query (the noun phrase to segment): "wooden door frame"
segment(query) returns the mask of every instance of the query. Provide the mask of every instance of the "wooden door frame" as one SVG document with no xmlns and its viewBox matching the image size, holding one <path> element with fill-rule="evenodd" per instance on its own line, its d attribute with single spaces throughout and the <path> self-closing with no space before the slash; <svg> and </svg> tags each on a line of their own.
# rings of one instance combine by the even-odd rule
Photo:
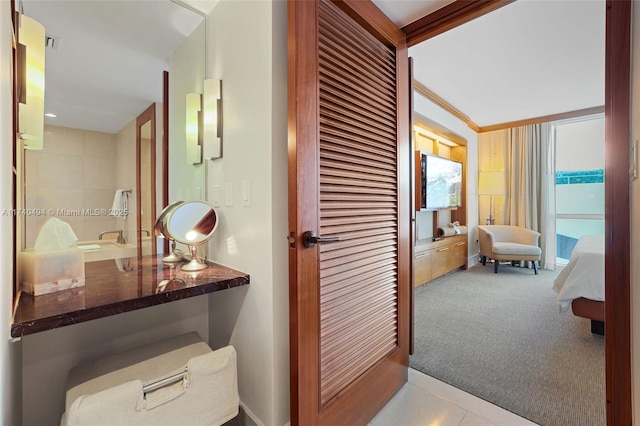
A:
<svg viewBox="0 0 640 426">
<path fill-rule="evenodd" d="M 606 236 L 605 273 L 605 328 L 607 424 L 611 426 L 632 425 L 631 315 L 630 298 L 630 236 L 629 165 L 630 119 L 631 96 L 630 92 L 631 62 L 631 0 L 606 0 L 605 97 L 606 156 L 605 205 L 605 232 Z M 515 0 L 490 0 L 474 2 L 458 0 L 402 28 L 407 36 L 407 44 L 411 46 L 435 36 L 508 4 Z"/>
<path fill-rule="evenodd" d="M 152 103 L 149 107 L 136 118 L 136 230 L 137 252 L 138 257 L 142 257 L 142 219 L 141 210 L 142 192 L 141 194 L 142 182 L 141 169 L 140 167 L 142 155 L 142 145 L 141 129 L 148 121 L 150 124 L 150 141 L 150 175 L 151 181 L 150 185 L 151 207 L 150 218 L 153 225 L 156 220 L 156 136 L 156 104 Z M 154 254 L 157 252 L 155 235 L 150 235 L 151 239 L 151 253 Z M 149 229 L 150 233 L 154 229 Z"/>
<path fill-rule="evenodd" d="M 162 179 L 161 183 L 162 189 L 162 210 L 169 205 L 169 120 L 169 71 L 163 71 L 163 93 L 162 97 L 163 101 L 162 108 L 162 126 L 161 165 L 161 173 Z M 162 252 L 165 255 L 169 253 L 169 240 L 163 237 Z M 151 237 L 157 240 L 155 235 Z M 156 254 L 156 252 L 151 254 Z"/>
</svg>

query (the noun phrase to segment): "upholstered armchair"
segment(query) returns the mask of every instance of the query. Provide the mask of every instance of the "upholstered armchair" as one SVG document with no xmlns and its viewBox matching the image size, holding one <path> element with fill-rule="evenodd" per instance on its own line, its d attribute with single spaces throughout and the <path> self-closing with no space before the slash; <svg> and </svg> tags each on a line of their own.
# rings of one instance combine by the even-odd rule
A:
<svg viewBox="0 0 640 426">
<path fill-rule="evenodd" d="M 539 241 L 540 233 L 526 228 L 509 225 L 482 225 L 478 227 L 479 231 L 479 235 L 480 253 L 483 265 L 486 265 L 487 258 L 494 259 L 494 272 L 498 272 L 499 261 L 531 261 L 534 269 L 534 273 L 538 275 L 537 264 L 541 257 L 541 249 L 539 246 Z"/>
</svg>

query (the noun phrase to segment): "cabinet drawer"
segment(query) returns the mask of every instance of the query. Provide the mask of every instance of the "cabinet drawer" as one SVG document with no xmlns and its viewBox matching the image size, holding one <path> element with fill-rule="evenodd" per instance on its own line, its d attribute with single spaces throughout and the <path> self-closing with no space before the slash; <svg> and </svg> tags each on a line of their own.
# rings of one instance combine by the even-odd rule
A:
<svg viewBox="0 0 640 426">
<path fill-rule="evenodd" d="M 414 285 L 419 286 L 432 279 L 432 255 L 431 251 L 423 251 L 415 254 L 414 263 Z"/>
<path fill-rule="evenodd" d="M 448 245 L 432 250 L 432 278 L 435 278 L 445 274 L 451 270 L 453 264 L 452 260 L 453 250 L 453 245 Z"/>
<path fill-rule="evenodd" d="M 461 241 L 454 244 L 452 256 L 453 268 L 458 268 L 467 264 L 467 258 L 468 246 L 466 241 Z"/>
</svg>

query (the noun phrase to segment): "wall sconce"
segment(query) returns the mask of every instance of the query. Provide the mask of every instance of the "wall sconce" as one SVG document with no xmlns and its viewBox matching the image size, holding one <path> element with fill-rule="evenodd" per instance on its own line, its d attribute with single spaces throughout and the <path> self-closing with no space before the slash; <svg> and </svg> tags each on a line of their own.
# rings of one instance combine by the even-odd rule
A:
<svg viewBox="0 0 640 426">
<path fill-rule="evenodd" d="M 189 165 L 202 164 L 202 124 L 203 120 L 202 115 L 202 96 L 197 93 L 188 93 L 186 96 L 186 160 Z"/>
<path fill-rule="evenodd" d="M 45 29 L 39 22 L 25 15 L 20 15 L 18 58 L 18 80 L 19 117 L 18 128 L 19 138 L 23 140 L 25 149 L 42 150 L 43 146 L 45 65 Z"/>
<path fill-rule="evenodd" d="M 222 80 L 206 79 L 204 83 L 203 107 L 204 111 L 203 135 L 204 157 L 209 160 L 217 159 L 222 157 L 222 145 L 223 125 L 222 114 L 223 110 L 222 97 Z"/>
<path fill-rule="evenodd" d="M 493 216 L 493 208 L 492 199 L 493 195 L 505 195 L 505 181 L 504 172 L 500 171 L 489 171 L 485 172 L 479 172 L 478 195 L 490 195 L 490 212 L 489 217 L 486 221 L 486 225 L 495 225 L 495 219 Z"/>
</svg>

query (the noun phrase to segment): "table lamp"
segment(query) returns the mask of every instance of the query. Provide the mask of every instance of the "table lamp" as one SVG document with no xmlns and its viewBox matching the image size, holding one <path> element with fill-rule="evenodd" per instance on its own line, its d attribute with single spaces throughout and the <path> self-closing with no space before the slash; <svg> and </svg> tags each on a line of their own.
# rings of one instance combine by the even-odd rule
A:
<svg viewBox="0 0 640 426">
<path fill-rule="evenodd" d="M 495 225 L 495 219 L 493 216 L 493 203 L 492 201 L 493 195 L 504 195 L 505 191 L 505 180 L 503 171 L 489 171 L 485 172 L 479 172 L 478 195 L 490 195 L 490 212 L 489 217 L 486 222 L 487 225 Z"/>
</svg>

